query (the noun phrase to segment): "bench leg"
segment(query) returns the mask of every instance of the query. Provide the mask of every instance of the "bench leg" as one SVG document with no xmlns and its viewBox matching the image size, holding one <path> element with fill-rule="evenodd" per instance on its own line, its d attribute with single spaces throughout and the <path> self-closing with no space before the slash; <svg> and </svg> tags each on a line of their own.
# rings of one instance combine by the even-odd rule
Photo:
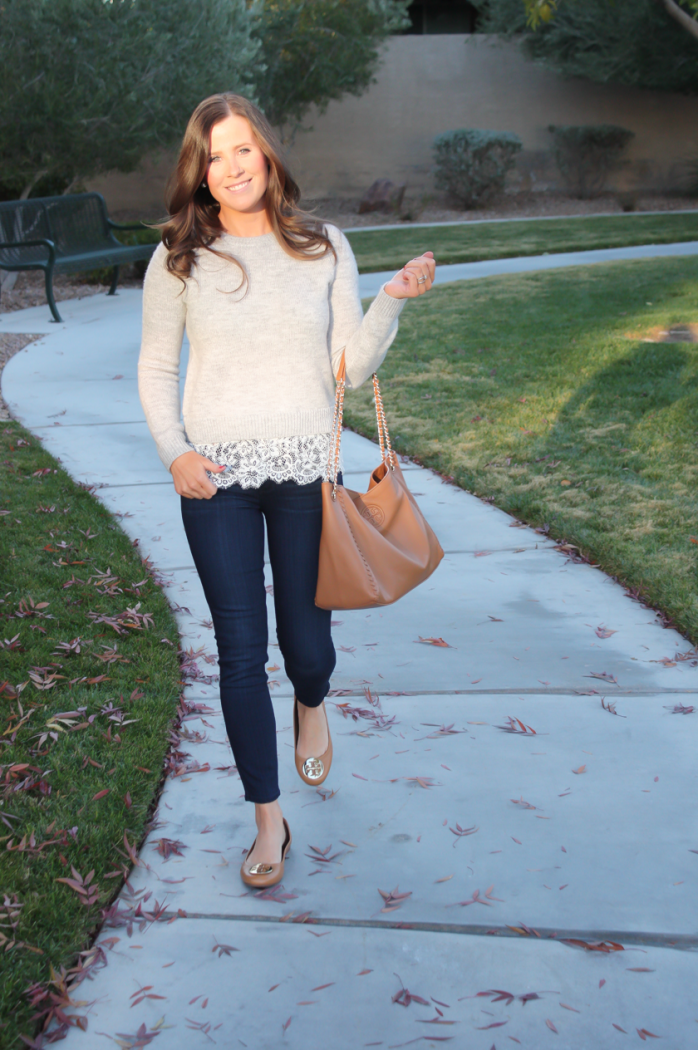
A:
<svg viewBox="0 0 698 1050">
<path fill-rule="evenodd" d="M 108 295 L 115 295 L 119 276 L 120 266 L 116 265 L 113 270 L 112 282 L 109 290 Z"/>
<path fill-rule="evenodd" d="M 53 268 L 49 266 L 45 271 L 45 288 L 47 301 L 53 316 L 53 320 L 58 323 L 62 323 L 62 319 L 59 313 L 55 302 L 52 285 L 53 273 Z"/>
</svg>

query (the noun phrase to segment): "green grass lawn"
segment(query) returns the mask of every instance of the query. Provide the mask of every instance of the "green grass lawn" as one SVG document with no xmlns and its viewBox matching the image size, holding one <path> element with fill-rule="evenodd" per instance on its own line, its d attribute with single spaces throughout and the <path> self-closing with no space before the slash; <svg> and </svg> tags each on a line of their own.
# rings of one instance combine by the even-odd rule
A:
<svg viewBox="0 0 698 1050">
<path fill-rule="evenodd" d="M 131 866 L 124 840 L 138 848 L 159 783 L 180 692 L 177 631 L 174 617 L 161 590 L 131 542 L 94 496 L 74 482 L 33 436 L 15 422 L 0 423 L 0 776 L 2 783 L 0 850 L 4 904 L 0 909 L 0 1045 L 6 1050 L 24 1047 L 19 1035 L 36 1035 L 32 1015 L 48 1006 L 47 999 L 32 1008 L 26 989 L 77 963 L 77 953 L 86 949 L 100 924 L 101 909 L 113 899 Z M 73 877 L 73 867 L 87 883 L 83 894 L 59 880 Z"/>
<path fill-rule="evenodd" d="M 398 269 L 409 259 L 427 250 L 433 250 L 438 264 L 442 264 L 624 246 L 698 240 L 698 209 L 692 214 L 632 215 L 484 223 L 426 228 L 352 232 L 348 234 L 361 273 Z"/>
<path fill-rule="evenodd" d="M 687 342 L 643 342 L 642 335 L 653 327 L 698 321 L 698 257 L 617 263 L 443 285 L 405 306 L 396 340 L 379 372 L 394 445 L 527 522 L 549 526 L 551 535 L 578 545 L 592 560 L 664 611 L 695 644 L 698 638 L 698 344 Z M 375 436 L 371 383 L 346 398 L 346 422 L 369 437 Z"/>
</svg>

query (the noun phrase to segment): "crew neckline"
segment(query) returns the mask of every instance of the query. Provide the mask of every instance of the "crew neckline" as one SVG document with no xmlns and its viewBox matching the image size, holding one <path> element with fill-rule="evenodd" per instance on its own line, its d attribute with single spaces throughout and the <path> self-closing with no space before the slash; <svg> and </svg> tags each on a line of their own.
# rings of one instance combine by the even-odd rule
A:
<svg viewBox="0 0 698 1050">
<path fill-rule="evenodd" d="M 268 237 L 275 236 L 275 232 L 273 230 L 263 234 L 245 236 L 235 235 L 228 232 L 224 231 L 218 236 L 225 237 L 240 241 L 258 241 Z"/>
</svg>

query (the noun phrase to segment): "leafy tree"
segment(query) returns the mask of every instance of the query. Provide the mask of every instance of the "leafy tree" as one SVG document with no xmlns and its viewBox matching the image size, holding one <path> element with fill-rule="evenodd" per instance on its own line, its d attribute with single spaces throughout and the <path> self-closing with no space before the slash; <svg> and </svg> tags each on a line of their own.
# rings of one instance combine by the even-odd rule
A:
<svg viewBox="0 0 698 1050">
<path fill-rule="evenodd" d="M 14 197 L 66 191 L 82 181 L 109 170 L 132 171 L 147 152 L 172 146 L 180 139 L 188 116 L 201 99 L 217 91 L 235 90 L 258 102 L 286 138 L 291 140 L 313 103 L 323 112 L 330 100 L 367 90 L 380 60 L 380 46 L 387 36 L 408 25 L 405 0 L 104 0 L 0 0 L 0 195 Z"/>
<path fill-rule="evenodd" d="M 664 0 L 561 0 L 557 8 L 552 0 L 515 0 L 478 0 L 483 10 L 482 31 L 522 39 L 524 53 L 530 58 L 564 75 L 577 76 L 600 82 L 613 82 L 644 88 L 698 95 L 698 48 L 696 40 L 674 18 L 668 18 Z M 698 14 L 698 0 L 690 1 Z M 681 8 L 688 21 L 693 23 L 691 16 Z"/>
<path fill-rule="evenodd" d="M 245 0 L 79 0 L 2 0 L 0 7 L 0 177 L 6 191 L 25 197 L 43 185 L 52 193 L 72 186 L 75 182 L 109 170 L 132 171 L 146 152 L 176 143 L 195 104 L 205 96 L 219 90 L 238 90 L 253 96 L 253 72 L 259 61 L 259 42 L 253 38 Z"/>
<path fill-rule="evenodd" d="M 409 0 L 254 0 L 250 8 L 254 24 L 253 34 L 260 43 L 262 64 L 255 80 L 257 93 L 268 119 L 278 128 L 287 143 L 292 142 L 312 105 L 323 113 L 330 101 L 348 94 L 360 96 L 374 80 L 374 75 L 380 61 L 380 46 L 388 36 L 406 28 L 410 23 L 406 13 Z"/>
<path fill-rule="evenodd" d="M 698 0 L 687 0 L 684 6 L 674 0 L 658 0 L 669 16 L 673 18 L 685 31 L 698 38 Z M 523 0 L 528 25 L 535 29 L 542 23 L 547 23 L 553 18 L 558 5 L 558 0 Z M 694 14 L 689 14 L 685 7 L 689 8 Z"/>
</svg>

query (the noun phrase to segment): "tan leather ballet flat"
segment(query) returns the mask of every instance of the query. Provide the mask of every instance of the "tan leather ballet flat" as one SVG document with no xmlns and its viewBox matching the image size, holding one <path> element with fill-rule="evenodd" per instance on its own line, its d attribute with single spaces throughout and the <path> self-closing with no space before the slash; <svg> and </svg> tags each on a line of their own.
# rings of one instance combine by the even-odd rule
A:
<svg viewBox="0 0 698 1050">
<path fill-rule="evenodd" d="M 246 885 L 256 888 L 263 888 L 274 885 L 282 880 L 284 873 L 284 863 L 290 849 L 292 838 L 289 826 L 285 818 L 283 818 L 285 837 L 281 853 L 281 861 L 277 863 L 258 862 L 248 869 L 244 860 L 241 869 L 241 878 Z M 256 843 L 256 838 L 247 854 L 251 854 Z"/>
<path fill-rule="evenodd" d="M 328 746 L 325 752 L 319 757 L 309 757 L 304 759 L 299 756 L 297 749 L 299 734 L 298 701 L 294 694 L 293 720 L 294 724 L 294 751 L 295 763 L 298 774 L 305 783 L 311 786 L 318 786 L 325 780 L 330 770 L 333 754 L 333 750 L 326 710 L 323 701 L 322 705 L 327 725 L 328 741 Z"/>
</svg>

